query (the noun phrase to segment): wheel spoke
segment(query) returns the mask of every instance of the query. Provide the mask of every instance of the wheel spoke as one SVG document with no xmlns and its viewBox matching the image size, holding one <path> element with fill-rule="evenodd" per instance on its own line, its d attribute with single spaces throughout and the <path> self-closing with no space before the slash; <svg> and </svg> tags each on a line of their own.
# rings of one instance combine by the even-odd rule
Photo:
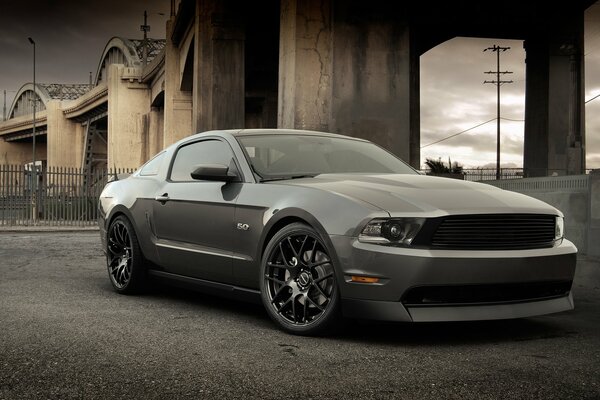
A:
<svg viewBox="0 0 600 400">
<path fill-rule="evenodd" d="M 309 263 L 314 263 L 314 259 L 315 259 L 317 243 L 318 243 L 316 239 L 314 239 L 313 248 L 312 246 L 311 254 L 310 258 Z"/>
<path fill-rule="evenodd" d="M 333 273 L 331 273 L 319 278 L 318 278 L 312 281 L 316 284 L 326 279 L 331 278 L 333 277 Z"/>
<path fill-rule="evenodd" d="M 277 283 L 281 285 L 285 285 L 285 282 L 279 279 L 266 275 L 265 274 L 266 279 L 270 280 L 271 281 Z"/>
<path fill-rule="evenodd" d="M 117 262 L 115 266 L 114 263 L 115 265 L 114 261 L 118 261 L 119 260 L 113 260 L 109 266 L 110 272 L 111 275 L 115 276 L 118 270 L 119 266 L 118 262 Z"/>
<path fill-rule="evenodd" d="M 277 268 L 291 269 L 295 268 L 295 267 L 288 265 L 284 264 L 280 264 L 269 262 L 268 261 L 267 266 Z"/>
<path fill-rule="evenodd" d="M 292 251 L 293 255 L 297 260 L 299 257 L 299 256 L 294 247 L 292 243 L 291 238 L 289 235 L 287 238 L 287 241 Z"/>
<path fill-rule="evenodd" d="M 330 261 L 329 259 L 322 261 L 321 261 L 314 263 L 309 264 L 310 268 L 314 268 L 322 265 L 329 264 L 330 262 Z"/>
<path fill-rule="evenodd" d="M 329 297 L 318 284 L 313 282 L 311 286 L 312 287 L 316 288 L 319 293 L 327 299 L 329 299 Z"/>
<path fill-rule="evenodd" d="M 290 295 L 290 298 L 289 298 L 281 305 L 277 311 L 280 315 L 281 314 L 283 310 L 290 302 L 292 298 Z"/>
<path fill-rule="evenodd" d="M 302 256 L 304 247 L 309 237 L 308 235 L 305 235 L 304 240 L 303 240 L 300 248 L 298 252 L 299 256 L 299 259 L 302 260 Z"/>
<path fill-rule="evenodd" d="M 321 311 L 325 311 L 323 310 L 325 309 L 320 306 L 309 297 L 307 295 L 307 300 L 314 306 Z"/>
<path fill-rule="evenodd" d="M 288 268 L 290 267 L 284 253 L 282 244 L 280 241 L 279 246 L 279 248 L 282 260 L 283 260 L 283 264 Z"/>
<path fill-rule="evenodd" d="M 293 299 L 291 300 L 291 304 L 292 312 L 293 322 L 297 323 L 296 310 L 296 300 L 294 295 L 293 295 L 289 298 Z"/>
<path fill-rule="evenodd" d="M 273 297 L 272 303 L 274 304 L 277 300 L 277 299 L 282 292 L 283 294 L 284 289 L 288 289 L 289 287 L 289 286 L 285 284 L 279 288 Z"/>
<path fill-rule="evenodd" d="M 302 321 L 305 323 L 307 322 L 307 318 L 308 302 L 308 296 L 306 293 L 304 296 L 303 317 Z"/>
</svg>

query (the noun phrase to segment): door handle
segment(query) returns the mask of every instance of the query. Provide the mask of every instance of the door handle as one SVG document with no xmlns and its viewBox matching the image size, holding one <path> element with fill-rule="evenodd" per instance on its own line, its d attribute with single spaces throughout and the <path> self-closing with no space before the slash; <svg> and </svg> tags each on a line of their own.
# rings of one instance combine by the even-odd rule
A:
<svg viewBox="0 0 600 400">
<path fill-rule="evenodd" d="M 155 197 L 155 200 L 161 203 L 161 204 L 165 204 L 166 202 L 170 200 L 170 199 L 167 192 L 163 194 Z"/>
</svg>

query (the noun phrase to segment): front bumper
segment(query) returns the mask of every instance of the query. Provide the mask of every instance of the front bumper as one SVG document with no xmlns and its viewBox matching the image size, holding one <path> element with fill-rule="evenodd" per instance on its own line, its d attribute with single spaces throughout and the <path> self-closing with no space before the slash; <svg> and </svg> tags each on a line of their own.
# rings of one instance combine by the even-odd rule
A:
<svg viewBox="0 0 600 400">
<path fill-rule="evenodd" d="M 357 238 L 332 235 L 330 239 L 335 249 L 340 268 L 337 272 L 344 315 L 348 317 L 392 321 L 412 321 L 417 322 L 483 320 L 515 318 L 547 314 L 573 309 L 573 299 L 568 291 L 559 295 L 527 298 L 514 301 L 504 299 L 500 301 L 487 301 L 436 302 L 432 304 L 411 304 L 403 300 L 410 289 L 421 287 L 499 287 L 515 285 L 537 285 L 546 282 L 572 282 L 575 272 L 577 248 L 566 239 L 558 246 L 552 248 L 527 250 L 489 251 L 457 250 L 432 250 L 389 247 L 358 242 Z M 350 277 L 354 275 L 376 277 L 380 278 L 377 284 L 351 282 Z"/>
</svg>

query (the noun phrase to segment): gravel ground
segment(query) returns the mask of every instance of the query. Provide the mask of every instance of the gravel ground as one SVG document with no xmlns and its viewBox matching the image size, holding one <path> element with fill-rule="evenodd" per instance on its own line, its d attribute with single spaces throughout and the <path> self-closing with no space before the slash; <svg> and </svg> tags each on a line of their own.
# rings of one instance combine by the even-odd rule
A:
<svg viewBox="0 0 600 400">
<path fill-rule="evenodd" d="M 196 398 L 321 399 L 599 399 L 600 391 L 600 261 L 581 259 L 574 287 L 576 310 L 551 316 L 508 321 L 419 325 L 351 323 L 335 337 L 313 338 L 291 336 L 276 329 L 260 306 L 164 287 L 140 297 L 118 295 L 111 290 L 97 232 L 0 232 L 0 399 L 131 399 Z"/>
</svg>

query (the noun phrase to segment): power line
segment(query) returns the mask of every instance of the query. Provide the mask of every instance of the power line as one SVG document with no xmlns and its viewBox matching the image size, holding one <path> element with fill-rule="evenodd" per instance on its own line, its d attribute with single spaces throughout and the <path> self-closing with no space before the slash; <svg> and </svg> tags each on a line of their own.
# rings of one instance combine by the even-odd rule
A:
<svg viewBox="0 0 600 400">
<path fill-rule="evenodd" d="M 462 131 L 448 136 L 436 141 L 420 147 L 421 149 L 435 144 L 439 143 L 457 136 L 472 130 L 493 121 L 497 119 L 498 118 L 493 118 L 489 120 L 481 123 Z M 502 120 L 506 120 L 516 122 L 523 122 L 526 120 L 522 119 L 514 119 L 503 117 L 501 117 Z"/>
<path fill-rule="evenodd" d="M 452 138 L 472 130 L 486 124 L 495 120 L 497 118 L 493 118 L 489 120 L 476 125 L 460 132 L 451 135 L 436 141 L 420 147 L 421 149 L 441 142 Z"/>
<path fill-rule="evenodd" d="M 586 104 L 599 97 L 600 97 L 600 94 L 597 95 L 586 101 L 585 102 L 584 104 Z"/>
</svg>

